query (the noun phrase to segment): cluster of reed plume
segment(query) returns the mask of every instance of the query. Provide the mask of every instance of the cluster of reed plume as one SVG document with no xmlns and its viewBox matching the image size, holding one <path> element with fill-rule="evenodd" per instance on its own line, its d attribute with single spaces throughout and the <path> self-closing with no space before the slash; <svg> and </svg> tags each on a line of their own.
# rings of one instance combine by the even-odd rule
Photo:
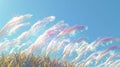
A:
<svg viewBox="0 0 120 67">
<path fill-rule="evenodd" d="M 48 57 L 38 55 L 40 56 L 36 56 L 32 54 L 27 55 L 23 52 L 18 52 L 20 53 L 15 53 L 9 54 L 5 55 L 7 54 L 2 54 L 0 57 L 0 67 L 75 67 L 75 65 L 69 62 L 65 61 L 61 61 L 55 58 L 56 59 L 51 59 Z"/>
</svg>

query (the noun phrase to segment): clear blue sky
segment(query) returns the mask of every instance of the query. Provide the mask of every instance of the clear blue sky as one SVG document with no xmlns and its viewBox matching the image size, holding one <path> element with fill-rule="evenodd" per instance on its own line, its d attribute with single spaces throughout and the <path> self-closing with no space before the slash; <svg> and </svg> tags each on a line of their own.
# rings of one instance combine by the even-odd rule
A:
<svg viewBox="0 0 120 67">
<path fill-rule="evenodd" d="M 88 27 L 88 31 L 85 33 L 88 38 L 89 36 L 89 39 L 96 39 L 98 37 L 104 37 L 109 36 L 116 37 L 120 37 L 120 4 L 120 0 L 0 0 L 0 28 L 4 25 L 5 25 L 7 21 L 8 21 L 13 17 L 17 15 L 22 15 L 28 13 L 32 14 L 33 16 L 31 20 L 29 21 L 34 22 L 38 20 L 47 16 L 53 15 L 56 16 L 56 20 L 65 20 L 65 22 L 71 25 L 75 25 L 80 24 L 89 26 Z"/>
</svg>

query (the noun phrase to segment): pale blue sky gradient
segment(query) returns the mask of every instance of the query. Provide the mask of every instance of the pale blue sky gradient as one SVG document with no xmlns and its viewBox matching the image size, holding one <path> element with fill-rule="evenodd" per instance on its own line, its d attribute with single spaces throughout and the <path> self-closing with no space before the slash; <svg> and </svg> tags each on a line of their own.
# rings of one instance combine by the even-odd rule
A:
<svg viewBox="0 0 120 67">
<path fill-rule="evenodd" d="M 86 25 L 88 26 L 88 30 L 84 33 L 89 39 L 94 40 L 98 37 L 120 37 L 120 4 L 120 0 L 0 0 L 0 30 L 4 24 L 5 25 L 7 21 L 8 21 L 13 17 L 17 15 L 22 15 L 28 13 L 32 14 L 34 16 L 29 21 L 33 23 L 45 17 L 53 15 L 56 16 L 56 21 L 60 20 L 64 20 L 67 23 L 71 25 L 75 25 L 79 24 Z"/>
</svg>

